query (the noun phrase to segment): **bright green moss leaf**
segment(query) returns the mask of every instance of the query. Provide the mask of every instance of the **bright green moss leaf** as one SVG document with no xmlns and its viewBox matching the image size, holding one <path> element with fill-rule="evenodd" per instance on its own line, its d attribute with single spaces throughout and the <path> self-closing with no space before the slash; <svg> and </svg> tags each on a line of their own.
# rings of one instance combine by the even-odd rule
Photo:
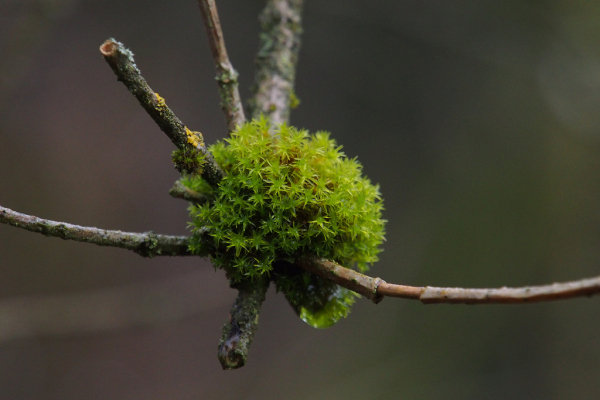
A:
<svg viewBox="0 0 600 400">
<path fill-rule="evenodd" d="M 348 159 L 327 132 L 319 132 L 314 135 L 285 125 L 271 127 L 264 118 L 245 124 L 232 133 L 231 138 L 212 146 L 210 150 L 221 167 L 227 174 L 216 189 L 212 189 L 198 177 L 185 177 L 183 184 L 208 196 L 210 200 L 205 204 L 191 207 L 195 239 L 190 247 L 200 255 L 209 254 L 216 267 L 223 268 L 233 283 L 269 274 L 295 310 L 304 321 L 315 327 L 326 327 L 345 317 L 354 301 L 354 294 L 324 279 L 311 275 L 295 266 L 275 267 L 285 261 L 292 261 L 303 254 L 309 253 L 330 259 L 346 267 L 365 271 L 377 258 L 384 235 L 384 221 L 381 217 L 382 204 L 378 188 L 361 175 L 362 168 L 356 159 Z M 211 244 L 205 245 L 207 237 Z"/>
</svg>

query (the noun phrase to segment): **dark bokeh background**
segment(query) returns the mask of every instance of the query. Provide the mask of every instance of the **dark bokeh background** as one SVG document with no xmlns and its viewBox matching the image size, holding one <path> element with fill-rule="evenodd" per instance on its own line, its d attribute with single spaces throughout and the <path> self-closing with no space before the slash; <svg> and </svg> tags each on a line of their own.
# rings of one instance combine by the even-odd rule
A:
<svg viewBox="0 0 600 400">
<path fill-rule="evenodd" d="M 420 285 L 488 287 L 545 283 L 598 275 L 600 256 L 600 3 L 581 0 L 481 0 L 477 1 L 411 0 L 307 0 L 297 92 L 303 103 L 291 116 L 294 126 L 331 131 L 350 157 L 358 156 L 372 180 L 380 183 L 385 199 L 388 236 L 381 259 L 371 273 L 392 282 Z M 217 340 L 235 294 L 207 262 L 189 258 L 143 259 L 129 252 L 45 237 L 2 225 L 0 231 L 0 397 L 8 399 L 325 399 L 370 398 L 555 399 L 600 397 L 599 298 L 580 299 L 548 304 L 513 306 L 426 306 L 405 300 L 387 299 L 378 306 L 359 300 L 350 317 L 328 330 L 314 330 L 298 319 L 280 294 L 269 291 L 248 365 L 239 371 L 222 371 L 216 357 Z M 178 175 L 170 163 L 171 144 L 109 70 L 97 48 L 107 37 L 115 37 L 132 49 L 145 77 L 190 128 L 202 131 L 209 143 L 226 135 L 211 60 L 196 1 L 0 0 L 0 205 L 45 218 L 111 229 L 186 234 L 186 204 L 166 194 Z M 241 76 L 242 95 L 248 98 L 258 40 L 257 15 L 264 2 L 256 0 L 218 0 L 229 53 Z"/>
</svg>

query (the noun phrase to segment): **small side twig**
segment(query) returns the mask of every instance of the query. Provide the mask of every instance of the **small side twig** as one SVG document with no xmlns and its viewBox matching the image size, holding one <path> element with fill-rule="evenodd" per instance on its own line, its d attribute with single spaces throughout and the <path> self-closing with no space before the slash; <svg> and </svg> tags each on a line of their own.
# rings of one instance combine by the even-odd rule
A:
<svg viewBox="0 0 600 400">
<path fill-rule="evenodd" d="M 105 246 L 116 247 L 130 250 L 144 257 L 165 256 L 187 256 L 192 254 L 188 249 L 189 238 L 184 236 L 159 235 L 152 232 L 134 233 L 100 229 L 92 227 L 85 227 L 66 223 L 43 219 L 33 216 L 20 213 L 4 207 L 0 206 L 0 223 L 9 225 L 48 236 Z"/>
<path fill-rule="evenodd" d="M 170 189 L 169 193 L 172 197 L 182 199 L 190 202 L 196 204 L 202 204 L 208 201 L 207 197 L 195 191 L 190 189 L 184 185 L 180 181 L 176 181 L 173 187 Z"/>
<path fill-rule="evenodd" d="M 320 276 L 331 280 L 341 286 L 354 291 L 372 300 L 376 303 L 385 296 L 419 300 L 425 304 L 438 304 L 442 303 L 459 304 L 505 304 L 528 303 L 559 300 L 600 294 L 600 277 L 588 278 L 574 281 L 545 285 L 510 288 L 506 287 L 496 288 L 464 288 L 420 287 L 392 284 L 377 278 L 370 277 L 353 270 L 342 267 L 334 262 L 311 255 L 307 255 L 297 260 L 296 264 L 301 267 Z"/>
<path fill-rule="evenodd" d="M 294 85 L 302 30 L 301 17 L 303 5 L 303 0 L 268 0 L 267 4 L 260 17 L 262 32 L 260 36 L 260 48 L 257 54 L 255 62 L 257 67 L 255 82 L 253 89 L 255 94 L 250 104 L 252 118 L 257 118 L 262 114 L 267 115 L 273 124 L 287 122 L 289 118 L 291 101 L 294 94 Z"/>
<path fill-rule="evenodd" d="M 217 72 L 216 79 L 218 83 L 219 91 L 221 99 L 221 108 L 226 118 L 229 132 L 233 132 L 237 126 L 243 124 L 246 120 L 238 87 L 238 74 L 233 67 L 228 56 L 217 10 L 215 0 L 198 0 L 199 5 L 206 30 L 212 55 Z"/>
<path fill-rule="evenodd" d="M 201 133 L 189 130 L 166 104 L 164 99 L 152 90 L 135 64 L 132 52 L 125 48 L 123 44 L 113 39 L 107 39 L 100 47 L 101 53 L 119 79 L 136 98 L 142 106 L 162 130 L 180 150 L 191 149 L 199 151 L 202 155 L 204 160 L 201 170 L 202 177 L 214 188 L 222 178 L 224 174 L 206 147 Z"/>
</svg>

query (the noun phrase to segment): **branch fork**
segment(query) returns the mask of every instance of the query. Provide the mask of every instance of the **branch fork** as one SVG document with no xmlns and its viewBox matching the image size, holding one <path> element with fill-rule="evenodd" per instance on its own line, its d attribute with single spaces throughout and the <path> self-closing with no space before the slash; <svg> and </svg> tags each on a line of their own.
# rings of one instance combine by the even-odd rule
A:
<svg viewBox="0 0 600 400">
<path fill-rule="evenodd" d="M 425 304 L 451 303 L 474 304 L 540 302 L 600 294 L 600 277 L 547 285 L 512 288 L 478 289 L 462 288 L 418 287 L 392 284 L 343 267 L 330 260 L 308 254 L 295 261 L 297 266 L 360 294 L 376 303 L 380 302 L 385 296 L 419 300 Z M 302 0 L 269 0 L 261 17 L 263 31 L 261 49 L 258 54 L 254 98 L 251 103 L 253 118 L 263 113 L 274 123 L 287 122 L 293 91 L 296 65 L 300 43 Z M 134 63 L 133 53 L 114 39 L 109 39 L 100 46 L 100 51 L 118 78 L 136 98 L 161 129 L 181 151 L 196 151 L 202 155 L 203 164 L 189 173 L 199 173 L 211 186 L 216 187 L 224 175 L 205 145 L 202 134 L 191 130 L 181 122 L 167 105 L 165 99 L 151 89 Z M 150 232 L 134 233 L 86 227 L 48 220 L 20 213 L 0 206 L 0 223 L 59 238 L 127 249 L 145 257 L 162 256 L 186 256 L 191 254 L 188 248 L 189 237 L 161 235 Z M 257 327 L 259 311 L 269 285 L 267 278 L 256 282 L 245 282 L 235 287 L 240 292 L 232 307 L 229 321 L 224 325 L 218 355 L 224 369 L 239 368 L 245 364 L 249 348 Z M 228 57 L 214 0 L 198 0 L 217 73 L 216 79 L 221 97 L 221 107 L 225 115 L 229 132 L 246 121 L 238 89 L 238 75 Z M 199 204 L 207 199 L 177 182 L 169 194 L 175 197 Z"/>
</svg>

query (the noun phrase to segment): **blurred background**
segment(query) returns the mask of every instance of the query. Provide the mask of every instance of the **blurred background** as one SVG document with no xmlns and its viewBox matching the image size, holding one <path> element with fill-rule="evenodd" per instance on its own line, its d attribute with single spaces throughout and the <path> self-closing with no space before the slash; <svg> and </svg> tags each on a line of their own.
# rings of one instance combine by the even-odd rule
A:
<svg viewBox="0 0 600 400">
<path fill-rule="evenodd" d="M 331 131 L 349 157 L 358 157 L 370 179 L 379 183 L 386 203 L 387 241 L 372 274 L 391 282 L 415 285 L 487 287 L 540 284 L 598 275 L 600 267 L 600 3 L 580 0 L 484 0 L 474 1 L 410 0 L 306 0 L 297 89 L 302 105 L 292 113 L 292 123 L 302 128 Z M 128 251 L 59 240 L 0 225 L 0 397 L 8 399 L 341 399 L 367 397 L 423 399 L 584 399 L 600 397 L 599 297 L 533 305 L 479 306 L 424 305 L 407 300 L 387 299 L 377 306 L 359 300 L 349 318 L 326 330 L 314 330 L 296 317 L 281 295 L 269 290 L 247 366 L 238 371 L 222 371 L 215 355 L 220 332 L 236 294 L 205 260 L 190 258 L 144 259 Z M 110 229 L 187 234 L 187 203 L 170 198 L 167 192 L 178 176 L 169 159 L 173 146 L 115 77 L 100 55 L 97 47 L 111 36 L 131 47 L 146 79 L 190 128 L 202 131 L 208 143 L 226 136 L 225 122 L 219 108 L 214 69 L 196 1 L 0 0 L 0 205 L 48 219 Z M 263 0 L 218 0 L 229 56 L 240 73 L 243 98 L 248 98 L 254 70 L 253 58 L 258 46 L 258 16 Z"/>
</svg>

